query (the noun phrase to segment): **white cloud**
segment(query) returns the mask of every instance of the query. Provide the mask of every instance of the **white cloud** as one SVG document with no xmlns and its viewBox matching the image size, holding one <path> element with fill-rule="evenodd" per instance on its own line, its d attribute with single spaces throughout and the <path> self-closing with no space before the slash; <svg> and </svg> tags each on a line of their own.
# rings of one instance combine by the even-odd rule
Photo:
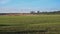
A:
<svg viewBox="0 0 60 34">
<path fill-rule="evenodd" d="M 0 4 L 5 4 L 10 2 L 10 0 L 0 0 Z"/>
</svg>

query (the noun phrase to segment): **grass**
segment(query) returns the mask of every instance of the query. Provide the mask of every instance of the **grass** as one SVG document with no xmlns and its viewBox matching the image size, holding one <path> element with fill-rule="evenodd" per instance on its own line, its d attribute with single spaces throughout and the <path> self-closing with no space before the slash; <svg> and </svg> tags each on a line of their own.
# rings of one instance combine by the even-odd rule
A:
<svg viewBox="0 0 60 34">
<path fill-rule="evenodd" d="M 59 33 L 60 31 L 60 15 L 42 15 L 36 16 L 37 15 L 33 16 L 0 16 L 0 24 L 3 25 L 11 25 L 9 26 L 0 26 L 0 30 L 7 31 L 18 31 L 31 30 L 48 30 L 48 32 L 53 33 L 51 32 Z"/>
</svg>

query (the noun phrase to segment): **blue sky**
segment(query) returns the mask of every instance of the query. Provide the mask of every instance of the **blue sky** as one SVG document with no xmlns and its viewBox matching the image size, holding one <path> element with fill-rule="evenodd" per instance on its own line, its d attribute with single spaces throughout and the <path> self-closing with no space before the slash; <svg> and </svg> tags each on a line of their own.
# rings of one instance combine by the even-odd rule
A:
<svg viewBox="0 0 60 34">
<path fill-rule="evenodd" d="M 49 11 L 60 10 L 60 0 L 0 0 L 0 13 L 17 13 L 22 12 L 20 13 L 25 12 L 29 12 L 33 10 L 34 11 L 38 11 L 36 10 L 43 11 Z"/>
</svg>

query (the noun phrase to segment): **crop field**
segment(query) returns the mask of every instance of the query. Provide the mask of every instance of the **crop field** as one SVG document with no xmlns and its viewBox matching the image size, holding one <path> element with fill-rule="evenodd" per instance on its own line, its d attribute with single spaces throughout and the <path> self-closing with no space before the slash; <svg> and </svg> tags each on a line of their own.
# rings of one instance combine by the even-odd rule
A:
<svg viewBox="0 0 60 34">
<path fill-rule="evenodd" d="M 39 16 L 35 15 L 33 16 L 0 16 L 0 31 L 7 31 L 5 32 L 9 31 L 13 31 L 11 32 L 16 31 L 27 31 L 30 30 L 28 31 L 38 30 L 36 31 L 42 30 L 47 31 L 46 34 L 60 34 L 60 15 L 37 15 Z M 36 34 L 36 33 L 35 32 L 35 34 Z"/>
</svg>

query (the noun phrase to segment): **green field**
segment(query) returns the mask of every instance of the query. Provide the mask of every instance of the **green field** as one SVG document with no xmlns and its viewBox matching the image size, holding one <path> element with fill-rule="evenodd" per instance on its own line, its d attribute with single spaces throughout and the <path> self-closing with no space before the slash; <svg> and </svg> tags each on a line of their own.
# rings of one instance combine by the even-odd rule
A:
<svg viewBox="0 0 60 34">
<path fill-rule="evenodd" d="M 0 25 L 0 30 L 5 31 L 19 31 L 32 30 L 47 30 L 49 34 L 50 32 L 52 34 L 52 33 L 56 34 L 60 33 L 60 15 L 43 15 L 35 16 L 37 15 L 33 16 L 0 16 L 0 23 L 1 27 Z M 8 26 L 1 26 L 3 25 L 10 25 Z"/>
</svg>

